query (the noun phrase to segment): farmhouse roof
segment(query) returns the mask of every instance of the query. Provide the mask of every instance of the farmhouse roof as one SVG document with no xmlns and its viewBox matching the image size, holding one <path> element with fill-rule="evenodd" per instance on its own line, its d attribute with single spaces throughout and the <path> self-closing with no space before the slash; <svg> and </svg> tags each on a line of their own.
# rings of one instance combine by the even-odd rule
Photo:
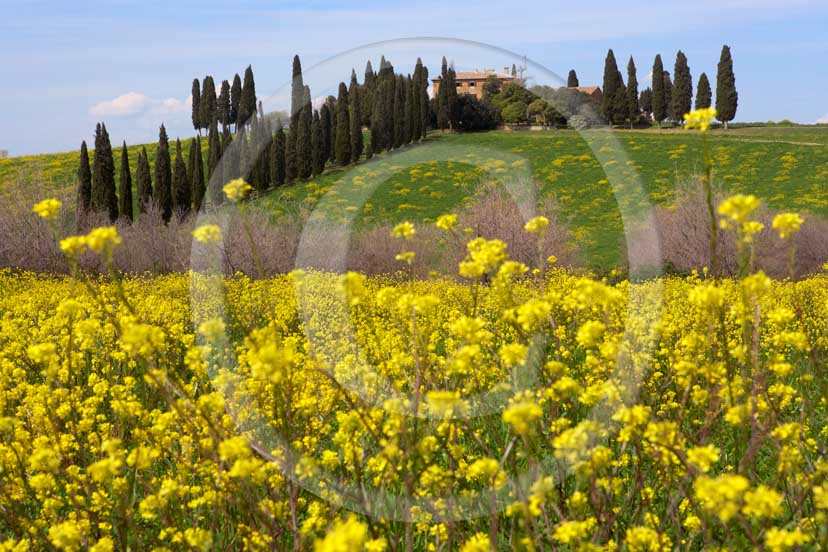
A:
<svg viewBox="0 0 828 552">
<path fill-rule="evenodd" d="M 484 80 L 491 76 L 494 76 L 501 80 L 512 80 L 516 78 L 506 73 L 499 73 L 492 71 L 461 71 L 456 73 L 455 80 L 459 81 L 462 80 Z M 434 81 L 439 81 L 441 77 L 437 76 L 431 80 Z"/>
</svg>

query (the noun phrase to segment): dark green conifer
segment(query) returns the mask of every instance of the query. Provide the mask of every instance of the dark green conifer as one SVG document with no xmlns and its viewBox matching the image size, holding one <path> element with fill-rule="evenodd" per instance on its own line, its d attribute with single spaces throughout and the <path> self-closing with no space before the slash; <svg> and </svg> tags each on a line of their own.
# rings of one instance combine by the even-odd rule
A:
<svg viewBox="0 0 828 552">
<path fill-rule="evenodd" d="M 322 154 L 326 162 L 330 160 L 331 154 L 332 131 L 331 110 L 330 106 L 327 101 L 320 107 L 320 130 L 322 138 L 321 149 Z"/>
<path fill-rule="evenodd" d="M 215 120 L 211 122 L 208 135 L 208 150 L 207 173 L 207 178 L 211 179 L 214 171 L 219 163 L 221 155 L 221 145 L 216 122 Z"/>
<path fill-rule="evenodd" d="M 160 128 L 158 145 L 155 162 L 155 175 L 154 200 L 161 212 L 162 218 L 166 224 L 171 218 L 173 210 L 172 181 L 172 170 L 169 150 L 168 137 L 163 123 Z"/>
<path fill-rule="evenodd" d="M 93 161 L 91 195 L 91 210 L 98 212 L 107 212 L 111 221 L 115 222 L 118 217 L 118 206 L 114 172 L 114 161 L 109 136 L 104 123 L 96 127 L 96 146 Z"/>
<path fill-rule="evenodd" d="M 616 111 L 617 97 L 617 90 L 623 85 L 617 65 L 613 50 L 609 48 L 605 61 L 603 84 L 603 94 L 601 108 L 602 116 L 611 124 L 615 121 L 616 117 L 614 117 Z"/>
<path fill-rule="evenodd" d="M 122 147 L 119 186 L 119 211 L 120 215 L 131 223 L 134 219 L 133 208 L 132 180 L 130 171 L 127 147 L 124 140 Z"/>
<path fill-rule="evenodd" d="M 734 119 L 738 108 L 738 93 L 736 89 L 731 52 L 729 46 L 724 45 L 722 49 L 720 60 L 718 65 L 717 78 L 716 103 L 717 119 L 725 124 L 723 128 L 728 129 L 728 123 Z"/>
<path fill-rule="evenodd" d="M 230 93 L 230 101 L 229 124 L 238 125 L 238 115 L 241 103 L 242 87 L 241 80 L 238 74 L 235 74 Z"/>
<path fill-rule="evenodd" d="M 231 103 L 230 96 L 230 85 L 227 80 L 223 80 L 221 86 L 219 96 L 217 102 L 217 119 L 224 127 L 230 124 Z"/>
<path fill-rule="evenodd" d="M 567 82 L 567 87 L 571 88 L 575 88 L 579 87 L 579 81 L 575 70 L 571 69 L 569 72 Z"/>
<path fill-rule="evenodd" d="M 628 77 L 626 89 L 627 99 L 627 114 L 630 124 L 630 129 L 638 121 L 640 113 L 639 95 L 636 68 L 633 57 L 631 55 L 628 65 Z"/>
<path fill-rule="evenodd" d="M 278 119 L 275 137 L 272 143 L 271 160 L 271 179 L 275 186 L 282 186 L 285 182 L 285 171 L 286 139 L 281 119 Z"/>
<path fill-rule="evenodd" d="M 351 162 L 356 163 L 362 155 L 363 151 L 362 117 L 361 100 L 361 91 L 359 86 L 356 81 L 356 77 L 354 72 L 352 79 L 349 92 L 350 108 L 350 144 Z"/>
<path fill-rule="evenodd" d="M 256 114 L 257 108 L 257 101 L 252 67 L 249 64 L 245 71 L 240 100 L 237 124 L 242 126 L 246 124 L 251 117 Z"/>
<path fill-rule="evenodd" d="M 198 212 L 202 209 L 206 190 L 204 175 L 204 168 L 201 141 L 200 143 L 200 136 L 191 140 L 190 146 L 189 157 L 192 159 L 189 173 L 191 182 L 193 208 Z M 215 122 L 210 125 L 215 125 Z"/>
<path fill-rule="evenodd" d="M 672 91 L 673 86 L 671 78 L 670 72 L 664 71 L 663 75 L 664 89 L 664 110 L 666 114 L 667 120 L 674 121 L 677 119 L 673 110 Z"/>
<path fill-rule="evenodd" d="M 348 90 L 344 82 L 340 82 L 337 101 L 337 114 L 336 137 L 335 141 L 336 161 L 340 166 L 344 166 L 350 163 L 351 159 L 350 142 L 350 122 Z"/>
<path fill-rule="evenodd" d="M 674 72 L 674 80 L 672 90 L 672 110 L 674 119 L 679 122 L 683 122 L 685 114 L 689 113 L 692 109 L 692 105 L 693 85 L 692 78 L 685 54 L 679 50 L 677 54 Z"/>
<path fill-rule="evenodd" d="M 195 78 L 193 81 L 191 90 L 192 106 L 191 118 L 195 131 L 196 129 L 198 133 L 202 127 L 202 122 L 200 110 L 200 104 L 201 96 L 199 79 Z"/>
<path fill-rule="evenodd" d="M 205 77 L 202 88 L 202 94 L 199 108 L 201 127 L 207 129 L 212 121 L 217 115 L 217 103 L 216 92 L 213 77 L 209 75 Z"/>
<path fill-rule="evenodd" d="M 405 78 L 401 75 L 397 75 L 395 81 L 394 110 L 394 147 L 398 149 L 404 142 L 406 118 L 405 113 Z"/>
<path fill-rule="evenodd" d="M 712 92 L 710 83 L 706 73 L 702 73 L 699 78 L 696 95 L 695 104 L 695 109 L 705 109 L 711 107 L 712 103 Z"/>
<path fill-rule="evenodd" d="M 304 105 L 300 111 L 299 128 L 299 132 L 297 138 L 297 161 L 299 173 L 298 174 L 299 178 L 305 179 L 311 176 L 313 166 L 312 159 L 312 129 L 313 111 L 312 107 L 309 87 L 305 86 L 304 95 Z"/>
<path fill-rule="evenodd" d="M 337 109 L 336 111 L 336 98 L 330 94 L 326 99 L 325 105 L 327 108 L 327 112 L 330 130 L 326 135 L 326 150 L 328 154 L 328 161 L 331 163 L 335 163 L 336 159 L 335 147 L 336 129 Z"/>
<path fill-rule="evenodd" d="M 314 110 L 311 129 L 312 165 L 312 175 L 317 176 L 323 172 L 326 159 L 324 156 L 323 147 L 323 140 L 320 117 L 318 110 Z M 357 113 L 357 118 L 359 114 Z"/>
<path fill-rule="evenodd" d="M 652 115 L 653 105 L 653 97 L 652 88 L 648 87 L 640 93 L 639 104 L 641 109 L 648 117 Z"/>
<path fill-rule="evenodd" d="M 415 67 L 411 84 L 411 134 L 412 141 L 418 141 L 422 135 L 422 119 L 420 113 L 421 104 L 419 94 L 420 85 L 422 78 L 422 61 L 418 58 Z"/>
<path fill-rule="evenodd" d="M 420 75 L 420 84 L 419 88 L 420 100 L 420 105 L 419 112 L 421 120 L 420 127 L 420 139 L 424 139 L 427 133 L 431 116 L 430 99 L 428 93 L 429 82 L 428 81 L 428 68 L 423 65 Z"/>
<path fill-rule="evenodd" d="M 149 205 L 153 199 L 152 180 L 146 148 L 143 146 L 141 152 L 139 152 L 136 169 L 135 180 L 137 203 L 139 213 L 145 213 Z"/>
<path fill-rule="evenodd" d="M 667 118 L 667 112 L 665 106 L 668 105 L 665 99 L 664 82 L 663 76 L 659 78 L 664 72 L 662 60 L 660 54 L 655 57 L 652 73 L 652 111 L 653 117 L 660 127 L 662 121 Z"/>
<path fill-rule="evenodd" d="M 84 140 L 81 147 L 79 166 L 77 174 L 77 186 L 76 215 L 78 226 L 80 227 L 90 209 L 91 203 L 92 181 L 92 172 L 91 172 L 87 146 Z"/>
<path fill-rule="evenodd" d="M 183 159 L 181 149 L 180 140 L 176 139 L 176 155 L 172 175 L 172 182 L 173 210 L 180 216 L 185 216 L 191 211 L 191 202 L 192 198 L 191 191 L 191 185 L 187 173 L 186 165 Z"/>
</svg>

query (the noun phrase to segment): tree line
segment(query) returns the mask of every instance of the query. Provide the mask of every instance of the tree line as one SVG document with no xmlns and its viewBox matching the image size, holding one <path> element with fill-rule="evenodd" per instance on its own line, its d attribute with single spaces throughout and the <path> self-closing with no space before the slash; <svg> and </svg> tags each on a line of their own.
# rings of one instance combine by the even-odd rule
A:
<svg viewBox="0 0 828 552">
<path fill-rule="evenodd" d="M 631 127 L 639 123 L 642 117 L 653 120 L 660 126 L 663 121 L 682 123 L 684 115 L 693 109 L 693 80 L 686 55 L 681 51 L 677 52 L 673 73 L 666 71 L 660 54 L 655 56 L 652 71 L 652 85 L 639 93 L 636 66 L 632 55 L 627 66 L 627 79 L 626 84 L 618 67 L 614 53 L 611 48 L 606 56 L 603 79 L 603 93 L 600 111 L 607 122 L 618 125 L 629 123 Z M 735 117 L 738 105 L 738 93 L 735 86 L 735 77 L 730 49 L 726 44 L 722 49 L 716 77 L 716 101 L 717 119 L 727 126 Z M 699 77 L 695 97 L 695 109 L 712 107 L 712 93 L 710 81 L 703 72 Z M 572 70 L 568 84 L 577 86 L 577 77 Z"/>
<path fill-rule="evenodd" d="M 432 125 L 432 111 L 428 94 L 428 70 L 418 58 L 412 74 L 396 74 L 392 64 L 382 57 L 378 72 L 368 60 L 362 84 L 353 69 L 349 84 L 339 83 L 337 96 L 330 95 L 315 109 L 309 86 L 304 83 L 300 58 L 295 55 L 292 68 L 290 112 L 286 122 L 280 117 L 265 117 L 261 100 L 257 100 L 252 68 L 248 65 L 243 80 L 236 74 L 231 85 L 225 79 L 217 96 L 212 75 L 192 82 L 192 123 L 198 135 L 190 139 L 186 160 L 180 140 L 176 139 L 173 153 L 165 126 L 161 124 L 154 166 L 151 170 L 145 146 L 139 153 L 134 178 L 130 170 L 126 142 L 122 147 L 119 179 L 116 185 L 113 151 L 105 124 L 97 123 L 95 135 L 95 155 L 91 164 L 86 142 L 82 142 L 78 172 L 77 201 L 77 221 L 81 226 L 90 212 L 106 212 L 111 221 L 135 219 L 134 203 L 141 214 L 154 203 L 166 223 L 175 215 L 182 217 L 202 209 L 208 202 L 216 207 L 223 202 L 223 183 L 242 176 L 259 192 L 321 174 L 328 165 L 346 166 L 371 157 L 377 153 L 422 140 Z M 203 160 L 201 132 L 207 130 L 207 163 Z M 364 129 L 368 129 L 370 139 L 364 144 Z M 214 178 L 217 169 L 223 172 Z"/>
</svg>

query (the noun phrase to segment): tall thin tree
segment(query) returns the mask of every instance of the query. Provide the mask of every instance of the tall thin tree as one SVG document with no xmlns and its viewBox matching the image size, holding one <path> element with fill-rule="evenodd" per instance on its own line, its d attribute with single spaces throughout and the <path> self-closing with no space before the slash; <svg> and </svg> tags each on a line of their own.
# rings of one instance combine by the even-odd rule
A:
<svg viewBox="0 0 828 552">
<path fill-rule="evenodd" d="M 570 69 L 567 80 L 567 87 L 571 88 L 575 88 L 579 87 L 579 81 L 575 69 Z"/>
<path fill-rule="evenodd" d="M 235 74 L 234 77 L 230 92 L 230 101 L 229 124 L 238 125 L 238 116 L 241 103 L 242 87 L 241 80 L 238 74 Z"/>
<path fill-rule="evenodd" d="M 191 91 L 192 112 L 191 113 L 192 123 L 195 130 L 200 133 L 202 126 L 201 122 L 200 105 L 201 96 L 199 79 L 195 78 L 193 81 Z"/>
<path fill-rule="evenodd" d="M 695 109 L 705 109 L 711 107 L 712 103 L 712 92 L 710 83 L 706 73 L 702 72 L 698 82 L 695 103 Z"/>
<path fill-rule="evenodd" d="M 337 101 L 337 120 L 335 146 L 337 164 L 344 166 L 350 163 L 351 159 L 350 142 L 350 122 L 348 90 L 344 82 L 340 82 Z"/>
<path fill-rule="evenodd" d="M 153 198 L 152 180 L 146 148 L 142 147 L 141 153 L 140 151 L 137 162 L 135 180 L 137 196 L 137 204 L 139 213 L 145 213 Z"/>
<path fill-rule="evenodd" d="M 692 110 L 692 105 L 693 83 L 692 78 L 685 54 L 679 50 L 677 54 L 673 77 L 674 77 L 672 92 L 672 110 L 674 119 L 680 123 L 684 121 L 684 115 Z"/>
<path fill-rule="evenodd" d="M 197 212 L 201 210 L 203 204 L 206 191 L 202 150 L 202 147 L 199 136 L 191 140 L 189 153 L 189 157 L 192 159 L 189 173 L 192 192 L 192 201 L 193 207 Z"/>
<path fill-rule="evenodd" d="M 661 124 L 667 117 L 664 84 L 663 75 L 664 71 L 662 59 L 659 53 L 655 58 L 652 71 L 652 110 L 653 118 L 660 128 Z"/>
<path fill-rule="evenodd" d="M 627 69 L 628 77 L 626 89 L 627 101 L 627 111 L 631 129 L 634 125 L 638 121 L 640 113 L 639 94 L 636 68 L 633 57 L 630 56 Z"/>
<path fill-rule="evenodd" d="M 77 224 L 79 228 L 84 224 L 85 218 L 89 211 L 91 205 L 92 177 L 87 146 L 85 141 L 82 141 L 79 164 L 77 175 L 77 189 L 76 212 Z"/>
<path fill-rule="evenodd" d="M 200 104 L 200 114 L 201 128 L 207 129 L 212 121 L 217 115 L 217 100 L 215 86 L 213 77 L 208 75 L 204 79 L 202 89 L 202 94 Z"/>
<path fill-rule="evenodd" d="M 230 95 L 231 97 L 230 86 L 228 80 L 222 80 L 219 96 L 217 102 L 217 120 L 224 126 L 230 125 L 231 102 Z"/>
<path fill-rule="evenodd" d="M 363 151 L 362 118 L 361 113 L 362 113 L 360 99 L 361 92 L 354 73 L 352 76 L 349 92 L 350 108 L 350 144 L 351 162 L 356 163 L 362 155 Z"/>
<path fill-rule="evenodd" d="M 281 119 L 278 119 L 275 137 L 272 143 L 271 162 L 271 179 L 275 186 L 282 186 L 285 182 L 285 170 L 286 140 Z"/>
<path fill-rule="evenodd" d="M 155 175 L 154 200 L 161 212 L 162 218 L 166 224 L 171 219 L 173 208 L 172 185 L 172 170 L 169 149 L 168 138 L 165 127 L 162 123 L 159 133 L 159 142 L 156 154 L 155 165 Z"/>
<path fill-rule="evenodd" d="M 619 77 L 620 73 L 618 69 L 616 59 L 613 50 L 609 48 L 605 61 L 603 81 L 603 94 L 601 108 L 602 114 L 607 121 L 612 124 L 617 103 L 617 91 L 622 84 Z"/>
<path fill-rule="evenodd" d="M 729 46 L 724 45 L 722 49 L 720 60 L 718 65 L 717 78 L 716 103 L 717 119 L 724 123 L 724 128 L 728 129 L 728 123 L 734 119 L 738 108 L 738 94 L 735 83 L 735 75 L 733 69 L 733 62 L 731 52 Z"/>
<path fill-rule="evenodd" d="M 181 216 L 184 216 L 190 212 L 192 199 L 191 192 L 191 185 L 187 173 L 186 165 L 183 159 L 180 140 L 176 139 L 176 155 L 172 175 L 173 208 L 175 212 Z"/>
<path fill-rule="evenodd" d="M 132 181 L 129 163 L 129 159 L 127 147 L 125 141 L 122 144 L 119 189 L 119 215 L 131 223 L 134 219 L 133 208 L 133 204 Z"/>
</svg>

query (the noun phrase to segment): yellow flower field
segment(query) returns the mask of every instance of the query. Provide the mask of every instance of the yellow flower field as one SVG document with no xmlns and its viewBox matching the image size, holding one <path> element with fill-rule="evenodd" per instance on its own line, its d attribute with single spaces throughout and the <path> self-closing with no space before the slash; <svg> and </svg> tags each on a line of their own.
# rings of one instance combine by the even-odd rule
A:
<svg viewBox="0 0 828 552">
<path fill-rule="evenodd" d="M 737 281 L 671 277 L 644 283 L 598 281 L 551 268 L 542 276 L 508 260 L 502 246 L 476 242 L 464 269 L 472 281 L 438 278 L 426 282 L 299 272 L 268 280 L 191 274 L 90 282 L 0 271 L 0 530 L 2 549 L 137 550 L 313 549 L 323 551 L 546 549 L 666 550 L 708 547 L 785 549 L 828 546 L 828 402 L 828 278 L 820 275 L 798 283 L 772 281 L 759 274 Z M 487 284 L 475 279 L 481 272 L 493 275 Z"/>
</svg>

